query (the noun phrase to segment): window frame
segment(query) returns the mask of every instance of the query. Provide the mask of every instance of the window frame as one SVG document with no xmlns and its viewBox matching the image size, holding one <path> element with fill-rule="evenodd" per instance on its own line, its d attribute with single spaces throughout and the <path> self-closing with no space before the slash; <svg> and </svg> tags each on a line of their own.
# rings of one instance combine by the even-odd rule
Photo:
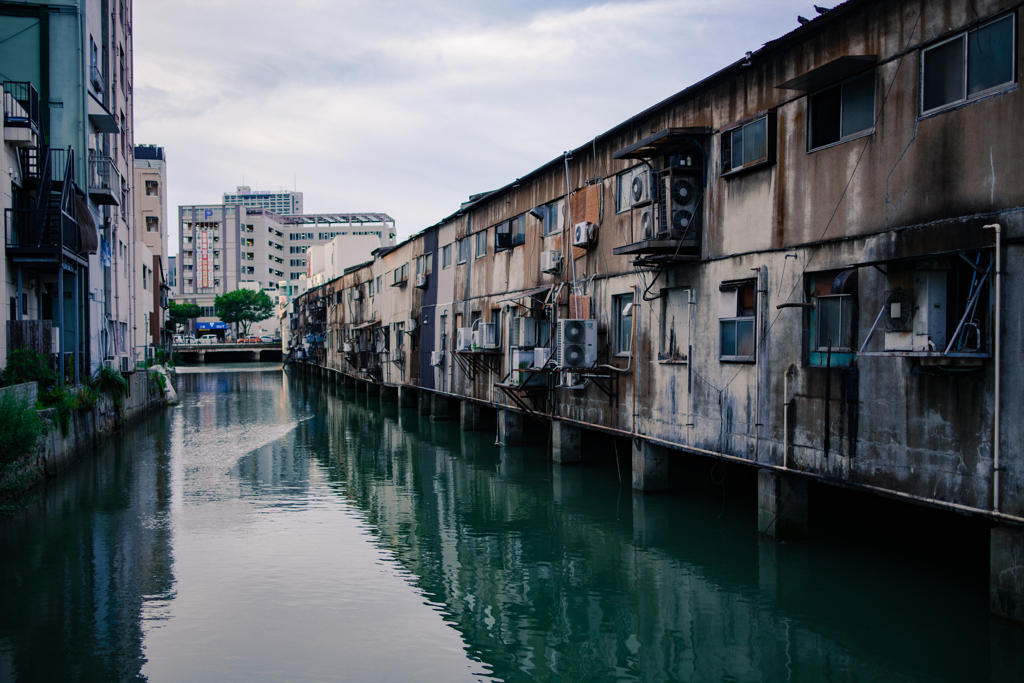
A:
<svg viewBox="0 0 1024 683">
<path fill-rule="evenodd" d="M 453 244 L 449 243 L 441 248 L 441 254 L 442 270 L 446 269 L 452 266 L 452 250 Z"/>
<path fill-rule="evenodd" d="M 565 198 L 563 197 L 544 204 L 544 216 L 542 222 L 542 237 L 547 237 L 562 234 L 565 228 Z"/>
<path fill-rule="evenodd" d="M 614 310 L 614 357 L 621 358 L 627 358 L 633 356 L 633 335 L 632 330 L 633 320 L 636 310 L 634 292 L 629 292 L 612 296 Z M 628 317 L 630 332 L 627 338 L 623 340 L 623 325 Z M 628 316 L 624 315 L 623 311 L 627 304 L 634 304 Z"/>
<path fill-rule="evenodd" d="M 757 357 L 757 279 L 746 279 L 742 280 L 723 282 L 719 288 L 719 362 L 742 363 L 755 364 Z M 736 343 L 739 338 L 737 333 L 740 324 L 750 324 L 753 337 L 753 346 L 751 355 L 725 354 L 725 330 L 727 325 L 732 326 L 734 330 L 733 338 L 734 342 L 733 351 L 736 351 Z M 740 309 L 741 303 L 738 291 L 752 286 L 754 298 L 752 315 L 743 315 Z M 737 291 L 736 309 L 733 315 L 722 315 L 722 309 L 723 303 L 721 299 L 723 292 Z"/>
<path fill-rule="evenodd" d="M 971 28 L 961 31 L 921 48 L 919 59 L 919 117 L 924 118 L 963 106 L 1015 88 L 1018 80 L 1017 63 L 1017 47 L 1018 37 L 1016 11 L 1010 11 Z M 969 60 L 970 50 L 970 35 L 1005 20 L 1010 20 L 1012 35 L 1011 55 L 1012 71 L 1010 80 L 974 94 L 969 93 L 970 80 L 969 82 L 970 68 Z M 963 40 L 963 98 L 936 106 L 930 109 L 925 110 L 925 74 L 927 63 L 927 53 L 962 38 Z"/>
<path fill-rule="evenodd" d="M 693 295 L 691 287 L 680 287 L 662 288 L 659 298 L 661 299 L 661 311 L 658 362 L 665 364 L 684 364 L 689 362 L 691 338 L 692 333 L 691 329 L 690 306 L 693 300 Z M 674 292 L 685 296 L 684 307 L 686 339 L 682 341 L 684 345 L 680 354 L 671 355 L 671 344 L 667 343 L 666 335 L 671 328 L 668 325 L 669 315 L 668 306 L 670 297 Z M 677 343 L 676 349 L 680 348 Z"/>
<path fill-rule="evenodd" d="M 488 252 L 487 245 L 487 236 L 488 230 L 486 229 L 474 233 L 474 247 L 473 252 L 474 256 L 474 260 L 486 257 Z"/>
<path fill-rule="evenodd" d="M 826 149 L 874 134 L 876 130 L 877 114 L 877 90 L 878 86 L 877 69 L 873 67 L 866 71 L 819 89 L 808 94 L 807 139 L 807 154 Z M 864 77 L 869 73 L 873 76 L 872 99 L 872 123 L 870 127 L 845 136 L 842 135 L 843 99 L 843 93 L 842 88 L 856 80 Z M 815 146 L 813 139 L 814 113 L 814 98 L 836 88 L 840 89 L 840 119 L 839 124 L 840 136 L 837 140 Z"/>
<path fill-rule="evenodd" d="M 456 240 L 456 263 L 461 265 L 468 262 L 469 250 L 469 236 Z"/>
<path fill-rule="evenodd" d="M 776 145 L 777 119 L 775 110 L 755 114 L 722 128 L 719 135 L 719 148 L 720 154 L 719 165 L 721 177 L 726 178 L 751 170 L 773 165 L 776 161 Z M 737 132 L 741 133 L 761 122 L 765 121 L 765 156 L 751 161 L 743 160 L 739 166 L 732 166 L 732 149 L 735 142 L 734 136 Z M 728 139 L 729 145 L 728 168 L 726 168 L 726 143 Z"/>
</svg>

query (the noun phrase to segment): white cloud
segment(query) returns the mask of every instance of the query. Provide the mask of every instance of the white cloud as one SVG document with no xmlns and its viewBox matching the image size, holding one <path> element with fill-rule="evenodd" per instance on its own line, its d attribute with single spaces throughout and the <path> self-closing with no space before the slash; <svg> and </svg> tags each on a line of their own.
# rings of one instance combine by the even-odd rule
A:
<svg viewBox="0 0 1024 683">
<path fill-rule="evenodd" d="M 168 156 L 170 206 L 219 201 L 221 193 L 243 182 L 266 190 L 292 186 L 295 177 L 308 211 L 384 211 L 396 218 L 400 235 L 408 235 L 453 212 L 468 195 L 500 186 L 735 60 L 745 52 L 796 27 L 795 15 L 810 5 L 781 0 L 753 4 L 731 1 L 655 0 L 635 2 L 468 2 L 421 3 L 305 0 L 301 2 L 174 1 L 138 3 L 135 8 L 135 142 L 163 145 Z"/>
</svg>

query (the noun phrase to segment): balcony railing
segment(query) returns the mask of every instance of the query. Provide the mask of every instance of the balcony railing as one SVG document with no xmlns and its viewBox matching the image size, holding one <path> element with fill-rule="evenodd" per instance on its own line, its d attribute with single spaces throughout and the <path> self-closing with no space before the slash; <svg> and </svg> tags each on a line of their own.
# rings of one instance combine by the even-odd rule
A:
<svg viewBox="0 0 1024 683">
<path fill-rule="evenodd" d="M 6 248 L 10 250 L 46 252 L 52 250 L 58 250 L 62 247 L 78 252 L 79 246 L 79 231 L 77 222 L 59 207 L 38 209 L 5 209 L 5 222 Z"/>
<path fill-rule="evenodd" d="M 120 203 L 121 179 L 114 161 L 109 157 L 92 154 L 89 159 L 89 190 L 90 196 L 96 204 L 116 205 Z"/>
<path fill-rule="evenodd" d="M 3 81 L 3 91 L 4 139 L 8 142 L 21 147 L 33 147 L 37 144 L 40 128 L 39 96 L 31 82 Z"/>
</svg>

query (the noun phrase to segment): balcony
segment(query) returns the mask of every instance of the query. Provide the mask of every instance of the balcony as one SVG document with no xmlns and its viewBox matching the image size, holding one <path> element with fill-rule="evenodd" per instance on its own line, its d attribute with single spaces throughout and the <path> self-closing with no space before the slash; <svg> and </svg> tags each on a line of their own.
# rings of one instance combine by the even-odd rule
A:
<svg viewBox="0 0 1024 683">
<path fill-rule="evenodd" d="M 89 160 L 89 190 L 90 198 L 98 205 L 119 205 L 121 201 L 119 195 L 121 191 L 121 179 L 113 158 L 91 154 Z"/>
<path fill-rule="evenodd" d="M 36 147 L 40 129 L 39 95 L 30 82 L 3 81 L 4 140 L 16 147 Z"/>
</svg>

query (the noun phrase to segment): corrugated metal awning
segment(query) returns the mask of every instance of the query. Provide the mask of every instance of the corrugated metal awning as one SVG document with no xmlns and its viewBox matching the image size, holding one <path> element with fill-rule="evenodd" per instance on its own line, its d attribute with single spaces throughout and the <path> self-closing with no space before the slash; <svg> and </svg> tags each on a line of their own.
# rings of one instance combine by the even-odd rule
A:
<svg viewBox="0 0 1024 683">
<path fill-rule="evenodd" d="M 776 89 L 784 89 L 809 92 L 832 84 L 866 70 L 877 63 L 877 55 L 848 55 L 840 57 L 777 86 Z"/>
<path fill-rule="evenodd" d="M 538 298 L 547 298 L 538 296 L 540 293 L 545 295 L 552 289 L 552 285 L 548 285 L 519 293 L 500 299 L 495 303 L 500 303 L 505 301 L 516 300 L 529 297 Z"/>
<path fill-rule="evenodd" d="M 669 154 L 695 141 L 693 136 L 710 134 L 713 130 L 709 127 L 685 127 L 681 128 L 668 128 L 645 138 L 634 144 L 615 152 L 613 156 L 616 159 L 648 159 Z"/>
</svg>

